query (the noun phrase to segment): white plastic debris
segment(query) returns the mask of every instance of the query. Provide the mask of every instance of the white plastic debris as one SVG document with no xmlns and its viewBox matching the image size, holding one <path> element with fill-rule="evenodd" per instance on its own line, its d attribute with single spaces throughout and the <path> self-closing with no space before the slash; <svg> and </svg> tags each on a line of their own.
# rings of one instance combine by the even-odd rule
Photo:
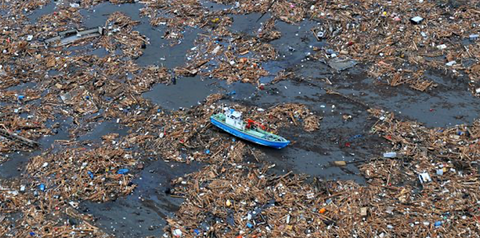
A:
<svg viewBox="0 0 480 238">
<path fill-rule="evenodd" d="M 318 31 L 316 35 L 318 38 L 323 38 L 325 36 L 325 32 L 321 31 Z"/>
<path fill-rule="evenodd" d="M 446 62 L 446 66 L 450 66 L 450 67 L 454 65 L 455 63 L 456 65 L 456 61 L 451 61 L 447 63 Z"/>
<path fill-rule="evenodd" d="M 422 172 L 424 173 L 420 173 L 418 176 L 419 179 L 422 184 L 425 183 L 431 182 L 432 180 L 430 176 L 427 172 Z"/>
<path fill-rule="evenodd" d="M 77 202 L 71 201 L 69 203 L 73 208 L 77 208 L 79 204 Z"/>
<path fill-rule="evenodd" d="M 398 155 L 397 154 L 396 152 L 387 152 L 383 154 L 383 157 L 388 158 L 394 158 Z"/>
<path fill-rule="evenodd" d="M 222 47 L 218 45 L 219 46 L 215 46 L 217 47 L 212 51 L 212 54 L 217 54 L 221 48 Z"/>
<path fill-rule="evenodd" d="M 438 169 L 437 171 L 436 169 L 436 174 L 440 176 L 443 175 L 444 172 L 443 169 Z"/>
<path fill-rule="evenodd" d="M 176 229 L 173 231 L 173 235 L 176 237 L 181 237 L 183 233 L 182 232 L 180 229 Z"/>
<path fill-rule="evenodd" d="M 412 23 L 418 24 L 422 22 L 422 21 L 425 19 L 419 16 L 415 16 L 417 17 L 414 17 L 410 19 Z"/>
</svg>

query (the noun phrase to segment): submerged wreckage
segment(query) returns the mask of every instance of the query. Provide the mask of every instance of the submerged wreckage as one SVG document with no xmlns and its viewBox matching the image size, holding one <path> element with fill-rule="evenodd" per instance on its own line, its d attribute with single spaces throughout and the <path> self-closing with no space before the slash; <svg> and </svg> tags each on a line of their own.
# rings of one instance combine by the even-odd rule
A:
<svg viewBox="0 0 480 238">
<path fill-rule="evenodd" d="M 59 32 L 56 37 L 50 38 L 45 40 L 45 43 L 49 46 L 63 46 L 82 40 L 89 38 L 96 37 L 100 36 L 104 34 L 104 28 L 102 27 L 94 27 L 96 28 L 92 28 L 84 30 L 73 29 L 65 31 Z"/>
</svg>

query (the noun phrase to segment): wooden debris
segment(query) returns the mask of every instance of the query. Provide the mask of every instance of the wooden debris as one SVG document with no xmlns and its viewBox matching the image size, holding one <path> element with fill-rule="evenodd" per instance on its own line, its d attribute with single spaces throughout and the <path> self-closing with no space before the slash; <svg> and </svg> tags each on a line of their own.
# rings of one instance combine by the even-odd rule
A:
<svg viewBox="0 0 480 238">
<path fill-rule="evenodd" d="M 39 143 L 37 142 L 23 137 L 7 131 L 8 130 L 0 129 L 0 136 L 1 136 L 7 139 L 15 141 L 27 146 L 31 147 L 35 147 L 39 145 Z"/>
</svg>

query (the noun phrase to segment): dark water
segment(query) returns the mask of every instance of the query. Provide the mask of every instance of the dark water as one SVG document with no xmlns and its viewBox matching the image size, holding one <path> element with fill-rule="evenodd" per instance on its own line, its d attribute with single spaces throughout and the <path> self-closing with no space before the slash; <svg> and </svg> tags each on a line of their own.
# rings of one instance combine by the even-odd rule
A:
<svg viewBox="0 0 480 238">
<path fill-rule="evenodd" d="M 27 16 L 28 20 L 33 23 L 37 21 L 41 16 L 52 13 L 56 8 L 56 4 L 54 0 L 50 1 L 44 6 L 38 9 L 37 9 Z"/>
<path fill-rule="evenodd" d="M 198 104 L 209 95 L 218 92 L 223 91 L 220 85 L 222 82 L 218 80 L 210 79 L 201 79 L 199 75 L 195 77 L 180 77 L 176 80 L 176 84 L 168 85 L 159 84 L 153 87 L 152 90 L 144 94 L 145 98 L 149 99 L 163 108 L 170 110 L 177 110 L 181 107 L 187 108 Z"/>
<path fill-rule="evenodd" d="M 121 125 L 113 121 L 103 121 L 105 122 L 98 123 L 94 126 L 93 130 L 89 131 L 83 135 L 79 136 L 78 141 L 85 141 L 100 142 L 102 137 L 106 135 L 112 133 L 116 133 L 120 135 L 118 136 L 124 136 L 128 134 L 128 128 Z"/>
<path fill-rule="evenodd" d="M 186 173 L 190 173 L 198 170 L 203 166 L 197 163 L 188 164 L 172 162 L 168 163 L 161 160 L 149 161 L 143 170 L 139 172 L 138 177 L 132 181 L 139 185 L 132 194 L 114 201 L 105 203 L 101 203 L 83 202 L 80 206 L 80 210 L 92 214 L 98 219 L 96 223 L 102 227 L 107 233 L 114 234 L 119 237 L 137 237 L 152 236 L 159 237 L 163 232 L 163 228 L 166 224 L 165 220 L 168 216 L 172 216 L 174 211 L 178 210 L 179 206 L 181 205 L 182 199 L 174 198 L 167 194 L 172 179 L 182 176 Z"/>
<path fill-rule="evenodd" d="M 52 135 L 48 135 L 43 137 L 38 140 L 39 144 L 40 150 L 36 150 L 29 152 L 16 152 L 9 154 L 5 156 L 8 160 L 0 165 L 0 178 L 14 178 L 18 177 L 23 173 L 30 158 L 39 155 L 44 151 L 54 148 L 54 142 L 57 140 L 70 140 L 68 130 L 72 121 L 71 119 L 63 119 L 59 117 L 55 120 L 59 123 L 59 127 L 56 130 L 56 134 Z M 51 126 L 52 122 L 51 122 L 46 126 Z"/>
<path fill-rule="evenodd" d="M 232 5 L 219 4 L 214 2 L 212 2 L 205 0 L 200 0 L 201 3 L 203 7 L 210 10 L 211 11 L 217 11 L 230 9 L 234 9 L 234 6 Z"/>
<path fill-rule="evenodd" d="M 187 59 L 186 55 L 188 50 L 194 46 L 194 41 L 201 30 L 194 28 L 188 28 L 183 31 L 184 38 L 175 43 L 162 38 L 167 29 L 164 26 L 154 27 L 150 25 L 150 19 L 145 17 L 140 17 L 140 10 L 144 5 L 138 3 L 130 4 L 114 5 L 110 3 L 101 3 L 92 9 L 86 10 L 79 10 L 83 17 L 83 25 L 88 28 L 102 26 L 104 26 L 110 14 L 117 12 L 121 12 L 125 14 L 135 21 L 139 21 L 139 24 L 134 27 L 134 30 L 139 32 L 147 37 L 150 43 L 146 47 L 142 55 L 136 61 L 136 63 L 142 66 L 153 65 L 160 65 L 168 68 L 172 68 L 183 65 Z"/>
<path fill-rule="evenodd" d="M 480 115 L 480 100 L 472 95 L 468 90 L 467 82 L 454 79 L 448 76 L 433 73 L 427 74 L 427 79 L 432 80 L 439 85 L 435 89 L 422 92 L 414 90 L 405 85 L 397 86 L 399 87 L 381 86 L 373 87 L 375 80 L 359 75 L 351 75 L 339 80 L 336 84 L 339 92 L 357 99 L 366 103 L 373 107 L 380 107 L 386 110 L 394 112 L 402 118 L 419 121 L 428 127 L 447 127 L 465 123 L 470 123 Z"/>
<path fill-rule="evenodd" d="M 15 178 L 19 176 L 23 173 L 30 158 L 41 154 L 41 150 L 36 150 L 31 152 L 16 152 L 9 154 L 5 156 L 8 160 L 0 165 L 0 178 Z M 68 133 L 62 131 L 56 135 L 52 136 L 46 136 L 39 140 L 40 146 L 43 151 L 50 148 L 55 140 L 64 140 L 69 139 Z"/>
<path fill-rule="evenodd" d="M 28 162 L 29 158 L 33 157 L 40 154 L 39 150 L 36 152 L 17 152 L 5 155 L 3 157 L 7 158 L 6 162 L 0 164 L 0 178 L 8 179 L 13 178 L 20 176 Z"/>
</svg>

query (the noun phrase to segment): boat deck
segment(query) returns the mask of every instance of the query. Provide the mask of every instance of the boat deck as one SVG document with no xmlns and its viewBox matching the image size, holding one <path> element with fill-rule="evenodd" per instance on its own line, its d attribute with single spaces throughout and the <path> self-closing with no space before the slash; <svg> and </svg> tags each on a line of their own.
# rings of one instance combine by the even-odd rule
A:
<svg viewBox="0 0 480 238">
<path fill-rule="evenodd" d="M 263 130 L 257 128 L 245 130 L 240 130 L 231 126 L 226 123 L 226 116 L 223 114 L 219 113 L 212 116 L 214 118 L 218 121 L 226 126 L 233 128 L 242 132 L 258 138 L 261 139 L 277 142 L 286 142 L 289 141 L 282 137 Z"/>
</svg>

